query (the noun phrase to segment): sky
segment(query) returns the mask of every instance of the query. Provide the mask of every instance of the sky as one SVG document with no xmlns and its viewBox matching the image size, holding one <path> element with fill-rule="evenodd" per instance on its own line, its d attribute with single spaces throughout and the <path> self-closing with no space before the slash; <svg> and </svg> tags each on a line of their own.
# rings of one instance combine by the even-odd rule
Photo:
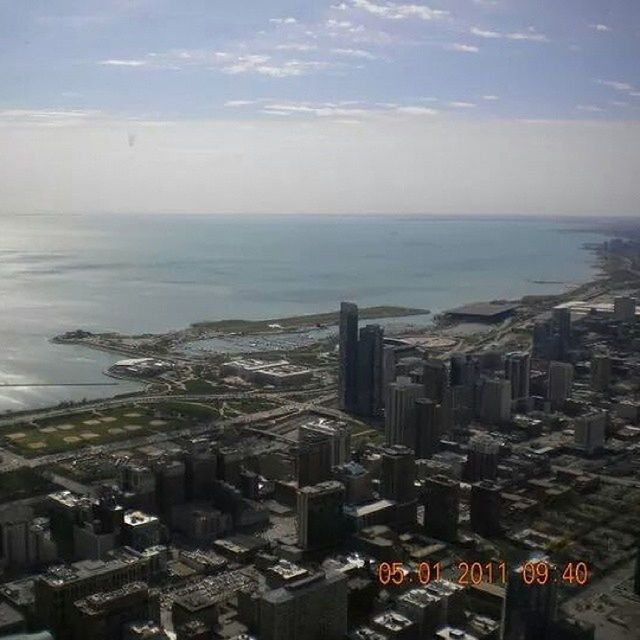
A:
<svg viewBox="0 0 640 640">
<path fill-rule="evenodd" d="M 640 2 L 631 0 L 331 0 L 0 0 L 0 214 L 49 212 L 268 213 L 402 213 L 449 214 L 636 215 L 640 206 Z"/>
</svg>

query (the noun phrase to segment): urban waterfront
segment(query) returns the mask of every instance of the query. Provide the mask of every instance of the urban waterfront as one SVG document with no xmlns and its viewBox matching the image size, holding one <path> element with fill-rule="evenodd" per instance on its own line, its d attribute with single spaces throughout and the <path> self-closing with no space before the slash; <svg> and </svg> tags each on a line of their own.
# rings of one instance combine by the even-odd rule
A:
<svg viewBox="0 0 640 640">
<path fill-rule="evenodd" d="M 92 216 L 5 216 L 0 244 L 0 291 L 4 309 L 0 321 L 0 344 L 6 356 L 0 366 L 0 384 L 110 382 L 101 372 L 119 358 L 104 353 L 49 344 L 49 338 L 72 329 L 142 333 L 178 329 L 203 320 L 273 318 L 331 310 L 339 299 L 353 299 L 362 305 L 396 304 L 426 308 L 434 314 L 457 305 L 477 300 L 519 297 L 526 294 L 556 293 L 594 276 L 593 256 L 581 247 L 600 238 L 596 233 L 579 233 L 580 224 L 540 219 L 447 219 L 424 217 L 346 216 Z M 120 382 L 120 387 L 0 388 L 0 411 L 37 407 L 63 400 L 98 397 L 137 389 L 136 384 Z M 225 350 L 253 350 L 248 340 L 217 343 Z"/>
</svg>

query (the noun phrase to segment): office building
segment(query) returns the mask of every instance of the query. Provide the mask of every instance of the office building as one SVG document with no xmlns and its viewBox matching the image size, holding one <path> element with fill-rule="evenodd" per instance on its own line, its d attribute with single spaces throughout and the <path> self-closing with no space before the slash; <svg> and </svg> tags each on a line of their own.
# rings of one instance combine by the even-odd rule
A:
<svg viewBox="0 0 640 640">
<path fill-rule="evenodd" d="M 499 535 L 501 531 L 500 521 L 501 507 L 501 498 L 499 486 L 491 482 L 485 480 L 472 485 L 470 499 L 470 525 L 472 530 L 482 536 L 489 537 Z"/>
<path fill-rule="evenodd" d="M 328 480 L 332 477 L 333 447 L 332 435 L 321 431 L 300 429 L 297 449 L 296 468 L 297 481 L 299 487 L 314 485 Z"/>
<path fill-rule="evenodd" d="M 389 385 L 385 405 L 385 426 L 386 440 L 388 445 L 401 444 L 414 441 L 415 435 L 417 407 L 416 400 L 424 395 L 423 385 L 411 382 L 407 377 Z"/>
<path fill-rule="evenodd" d="M 422 459 L 431 458 L 438 449 L 441 434 L 440 431 L 440 419 L 442 410 L 442 406 L 437 404 L 432 400 L 428 398 L 419 398 L 415 401 L 416 407 L 416 417 L 415 434 L 411 441 L 406 441 L 402 444 L 414 449 L 416 457 Z M 407 435 L 411 433 L 410 429 L 406 434 Z"/>
<path fill-rule="evenodd" d="M 380 484 L 380 493 L 381 497 L 403 504 L 415 500 L 416 494 L 415 480 L 416 474 L 414 451 L 402 445 L 394 445 L 383 448 L 382 453 Z"/>
<path fill-rule="evenodd" d="M 352 461 L 340 466 L 334 467 L 333 471 L 334 479 L 343 484 L 345 488 L 345 503 L 355 505 L 369 501 L 373 498 L 372 479 L 370 472 L 357 462 Z"/>
<path fill-rule="evenodd" d="M 336 466 L 344 464 L 349 461 L 351 450 L 351 427 L 344 422 L 324 417 L 316 417 L 307 421 L 299 427 L 299 436 L 311 433 L 327 436 L 331 439 L 331 466 Z"/>
<path fill-rule="evenodd" d="M 449 385 L 449 372 L 446 365 L 443 361 L 432 359 L 426 359 L 423 364 L 423 373 L 424 397 L 428 398 L 441 405 L 444 401 L 446 392 Z"/>
<path fill-rule="evenodd" d="M 465 354 L 453 354 L 450 359 L 450 386 L 473 386 L 477 380 L 479 375 L 479 363 L 477 358 L 471 355 Z"/>
<path fill-rule="evenodd" d="M 94 593 L 116 589 L 132 582 L 147 582 L 159 568 L 160 549 L 141 553 L 126 548 L 118 552 L 113 552 L 113 557 L 107 561 L 85 560 L 73 564 L 52 567 L 38 577 L 35 582 L 35 599 L 37 615 L 42 625 L 53 631 L 57 640 L 67 640 L 72 635 L 74 614 L 73 607 L 76 601 Z"/>
<path fill-rule="evenodd" d="M 328 481 L 312 486 L 306 486 L 299 489 L 297 496 L 297 515 L 298 545 L 304 549 L 319 549 L 333 546 L 339 542 L 343 533 L 343 510 L 345 489 L 343 485 L 336 481 Z"/>
<path fill-rule="evenodd" d="M 502 640 L 538 640 L 548 637 L 555 619 L 557 604 L 557 583 L 552 578 L 543 584 L 539 584 L 535 581 L 531 584 L 526 584 L 521 575 L 527 562 L 516 567 L 509 573 L 503 607 L 502 622 Z M 549 566 L 551 576 L 555 570 L 547 557 L 536 557 L 528 561 L 529 563 L 546 562 Z"/>
<path fill-rule="evenodd" d="M 386 401 L 388 386 L 396 380 L 396 347 L 392 345 L 383 345 L 383 383 L 382 385 L 383 403 Z"/>
<path fill-rule="evenodd" d="M 147 585 L 142 582 L 134 582 L 112 591 L 95 593 L 75 602 L 73 610 L 73 617 L 72 624 L 75 640 L 84 640 L 88 637 L 92 640 L 124 640 L 127 625 L 140 620 L 154 620 L 159 621 L 159 606 L 157 596 L 151 593 Z"/>
<path fill-rule="evenodd" d="M 174 506 L 185 503 L 186 499 L 186 483 L 185 464 L 178 460 L 161 460 L 156 463 L 155 469 L 156 477 L 156 499 L 160 513 L 169 522 L 171 522 L 171 511 Z"/>
<path fill-rule="evenodd" d="M 173 627 L 178 629 L 194 623 L 203 623 L 209 630 L 213 629 L 217 626 L 220 612 L 220 603 L 218 599 L 215 595 L 209 594 L 204 590 L 195 589 L 188 593 L 184 593 L 174 600 L 172 605 L 171 612 Z"/>
<path fill-rule="evenodd" d="M 628 322 L 635 321 L 636 317 L 636 299 L 628 296 L 619 296 L 614 299 L 614 319 L 619 321 Z"/>
<path fill-rule="evenodd" d="M 162 627 L 162 626 L 151 621 L 135 621 L 135 622 L 128 624 L 125 629 L 124 640 L 170 640 L 169 637 Z M 177 640 L 181 640 L 179 635 Z"/>
<path fill-rule="evenodd" d="M 420 587 L 409 590 L 398 598 L 397 605 L 398 611 L 407 618 L 418 624 L 418 638 L 432 638 L 436 630 L 446 624 L 446 606 L 444 601 L 431 591 L 424 587 Z"/>
<path fill-rule="evenodd" d="M 376 416 L 381 413 L 383 405 L 383 329 L 377 325 L 368 325 L 360 330 L 360 336 L 357 353 L 357 412 L 364 416 Z"/>
<path fill-rule="evenodd" d="M 498 462 L 500 446 L 498 442 L 491 437 L 485 434 L 481 434 L 473 437 L 470 441 L 467 453 L 466 476 L 467 480 L 471 482 L 475 482 L 486 479 L 491 480 L 497 478 Z"/>
<path fill-rule="evenodd" d="M 358 344 L 358 308 L 354 303 L 342 302 L 340 310 L 339 333 L 339 404 L 341 409 L 347 411 L 354 411 L 357 407 L 357 366 Z"/>
<path fill-rule="evenodd" d="M 552 409 L 556 410 L 562 408 L 571 395 L 573 380 L 573 367 L 570 363 L 556 362 L 549 363 L 548 386 L 548 396 Z"/>
<path fill-rule="evenodd" d="M 572 333 L 572 324 L 571 309 L 564 307 L 558 307 L 553 310 L 552 315 L 553 321 L 560 341 L 561 353 L 561 357 L 565 357 L 571 345 Z"/>
<path fill-rule="evenodd" d="M 263 593 L 259 601 L 258 627 L 260 640 L 343 640 L 347 632 L 348 594 L 347 577 L 338 571 L 325 573 L 321 572 Z"/>
<path fill-rule="evenodd" d="M 384 637 L 390 640 L 415 640 L 419 629 L 418 624 L 399 612 L 394 610 L 388 610 L 373 617 L 370 623 L 373 629 L 382 633 Z"/>
<path fill-rule="evenodd" d="M 590 382 L 592 390 L 598 392 L 605 392 L 608 390 L 611 383 L 611 377 L 612 373 L 611 368 L 611 359 L 609 355 L 600 353 L 601 354 L 595 354 L 591 360 L 590 371 Z"/>
<path fill-rule="evenodd" d="M 156 477 L 153 471 L 148 467 L 132 463 L 123 466 L 120 470 L 120 485 L 123 491 L 129 495 L 128 504 L 133 507 L 148 512 L 155 512 L 157 507 L 156 496 Z"/>
<path fill-rule="evenodd" d="M 604 447 L 606 436 L 607 414 L 604 412 L 595 412 L 576 418 L 574 426 L 574 440 L 576 447 L 590 455 Z"/>
<path fill-rule="evenodd" d="M 424 515 L 424 529 L 426 534 L 438 539 L 449 542 L 455 542 L 457 538 L 459 511 L 459 483 L 441 475 L 436 475 L 426 479 L 423 484 L 423 492 L 425 510 Z"/>
<path fill-rule="evenodd" d="M 511 382 L 511 396 L 514 401 L 529 399 L 530 391 L 530 355 L 526 352 L 513 352 L 507 354 L 505 358 L 505 378 Z"/>
<path fill-rule="evenodd" d="M 197 440 L 189 443 L 187 451 L 184 456 L 185 472 L 186 494 L 187 500 L 205 500 L 211 497 L 213 490 L 213 484 L 216 478 L 217 472 L 217 448 L 213 446 L 206 440 Z"/>
<path fill-rule="evenodd" d="M 533 342 L 532 351 L 535 358 L 543 360 L 557 360 L 563 356 L 562 342 L 560 336 L 555 327 L 553 322 L 549 321 L 535 322 L 533 330 Z"/>
<path fill-rule="evenodd" d="M 511 382 L 507 380 L 495 378 L 487 378 L 482 381 L 481 391 L 480 412 L 480 417 L 483 422 L 487 424 L 503 424 L 509 422 L 511 418 Z"/>
</svg>

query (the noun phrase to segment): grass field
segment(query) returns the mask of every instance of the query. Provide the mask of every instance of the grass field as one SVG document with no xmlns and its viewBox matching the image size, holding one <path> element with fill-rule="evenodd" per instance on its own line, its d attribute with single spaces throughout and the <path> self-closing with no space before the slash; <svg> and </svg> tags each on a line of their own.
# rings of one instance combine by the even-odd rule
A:
<svg viewBox="0 0 640 640">
<path fill-rule="evenodd" d="M 126 407 L 101 411 L 92 411 L 12 426 L 3 429 L 0 435 L 3 444 L 21 455 L 32 457 L 74 450 L 86 446 L 122 441 L 164 432 L 187 428 L 204 419 L 215 419 L 219 414 L 215 408 L 176 402 L 162 404 L 155 407 L 134 404 Z"/>
</svg>

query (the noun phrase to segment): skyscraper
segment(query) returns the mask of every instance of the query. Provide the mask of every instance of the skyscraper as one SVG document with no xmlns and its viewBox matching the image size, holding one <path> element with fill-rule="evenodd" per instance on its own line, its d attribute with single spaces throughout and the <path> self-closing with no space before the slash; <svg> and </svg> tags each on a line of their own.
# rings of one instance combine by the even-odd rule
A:
<svg viewBox="0 0 640 640">
<path fill-rule="evenodd" d="M 357 350 L 357 410 L 360 415 L 367 416 L 374 416 L 380 414 L 383 404 L 383 329 L 377 325 L 368 325 L 360 330 L 360 337 Z"/>
<path fill-rule="evenodd" d="M 333 444 L 331 435 L 317 431 L 300 429 L 296 467 L 298 486 L 302 487 L 316 484 L 331 479 L 331 475 L 333 452 Z"/>
<path fill-rule="evenodd" d="M 426 534 L 445 541 L 452 542 L 457 541 L 457 536 L 459 513 L 459 483 L 441 475 L 427 478 L 424 482 L 424 499 L 425 503 L 424 520 L 424 529 Z"/>
<path fill-rule="evenodd" d="M 477 380 L 479 372 L 479 362 L 474 356 L 465 354 L 452 354 L 450 361 L 450 386 L 472 386 Z"/>
<path fill-rule="evenodd" d="M 489 378 L 482 381 L 480 413 L 481 420 L 490 424 L 502 424 L 508 422 L 511 417 L 511 384 L 509 380 L 494 378 Z"/>
<path fill-rule="evenodd" d="M 607 414 L 604 412 L 595 412 L 578 417 L 575 422 L 574 429 L 574 441 L 576 446 L 588 454 L 591 454 L 604 447 L 606 434 Z"/>
<path fill-rule="evenodd" d="M 261 597 L 259 603 L 259 636 L 261 640 L 343 640 L 347 632 L 348 612 L 348 581 L 345 573 L 335 572 L 319 573 L 266 592 Z"/>
<path fill-rule="evenodd" d="M 471 488 L 470 507 L 470 521 L 471 529 L 482 536 L 491 537 L 499 534 L 501 530 L 500 523 L 501 499 L 499 486 L 489 481 L 484 480 L 480 482 L 473 484 Z"/>
<path fill-rule="evenodd" d="M 297 511 L 298 545 L 304 549 L 319 549 L 332 546 L 338 543 L 342 536 L 343 509 L 345 492 L 344 487 L 339 481 L 328 481 L 316 485 L 303 487 L 298 491 L 297 500 Z"/>
<path fill-rule="evenodd" d="M 611 382 L 611 360 L 608 354 L 598 353 L 591 358 L 590 380 L 591 390 L 598 392 L 604 392 L 608 390 Z"/>
<path fill-rule="evenodd" d="M 556 570 L 547 557 L 540 556 L 531 559 L 512 570 L 508 577 L 502 617 L 502 640 L 538 640 L 547 638 L 555 617 L 557 605 L 557 585 L 554 574 Z M 528 585 L 523 578 L 523 572 L 530 569 L 538 562 L 545 562 L 549 570 L 549 580 L 542 584 L 536 581 Z"/>
<path fill-rule="evenodd" d="M 505 360 L 505 378 L 511 382 L 511 396 L 513 400 L 521 400 L 529 397 L 530 375 L 530 356 L 528 352 L 513 352 L 506 355 Z"/>
<path fill-rule="evenodd" d="M 380 491 L 382 497 L 401 503 L 407 503 L 415 499 L 416 495 L 415 482 L 416 473 L 415 464 L 415 458 L 413 450 L 401 445 L 387 446 L 382 451 L 382 457 Z"/>
<path fill-rule="evenodd" d="M 561 408 L 570 396 L 573 382 L 573 367 L 570 363 L 554 362 L 549 363 L 548 390 L 548 398 L 553 409 L 557 409 Z"/>
<path fill-rule="evenodd" d="M 411 382 L 407 379 L 399 379 L 398 381 L 389 385 L 385 407 L 385 427 L 387 444 L 404 444 L 413 440 L 415 432 L 417 407 L 416 400 L 424 395 L 423 385 Z"/>
<path fill-rule="evenodd" d="M 470 440 L 467 454 L 466 477 L 471 482 L 475 482 L 486 479 L 493 479 L 497 478 L 498 458 L 500 446 L 498 442 L 486 434 L 481 434 L 474 437 Z"/>
<path fill-rule="evenodd" d="M 383 404 L 386 400 L 388 385 L 394 382 L 396 378 L 396 347 L 391 345 L 385 345 L 383 348 L 383 386 L 382 390 L 383 398 Z"/>
<path fill-rule="evenodd" d="M 561 356 L 563 359 L 571 345 L 572 327 L 572 321 L 570 309 L 563 307 L 554 308 L 552 315 L 556 330 L 560 340 Z"/>
<path fill-rule="evenodd" d="M 415 437 L 413 442 L 404 442 L 405 445 L 414 449 L 417 458 L 431 458 L 437 450 L 440 439 L 439 410 L 439 406 L 432 400 L 428 398 L 419 398 L 415 401 L 416 405 L 416 416 Z"/>
<path fill-rule="evenodd" d="M 432 359 L 424 360 L 423 372 L 424 396 L 434 401 L 439 404 L 443 404 L 449 384 L 449 373 L 446 365 L 443 361 Z"/>
<path fill-rule="evenodd" d="M 349 302 L 342 302 L 340 310 L 339 341 L 339 394 L 340 408 L 347 411 L 354 411 L 357 406 L 357 364 L 358 342 L 358 306 Z"/>
<path fill-rule="evenodd" d="M 341 465 L 349 461 L 350 457 L 351 443 L 351 427 L 345 422 L 323 417 L 316 417 L 307 421 L 299 427 L 299 432 L 300 440 L 304 439 L 305 434 L 316 434 L 323 435 L 330 438 L 332 445 L 331 462 L 331 466 Z"/>
</svg>

